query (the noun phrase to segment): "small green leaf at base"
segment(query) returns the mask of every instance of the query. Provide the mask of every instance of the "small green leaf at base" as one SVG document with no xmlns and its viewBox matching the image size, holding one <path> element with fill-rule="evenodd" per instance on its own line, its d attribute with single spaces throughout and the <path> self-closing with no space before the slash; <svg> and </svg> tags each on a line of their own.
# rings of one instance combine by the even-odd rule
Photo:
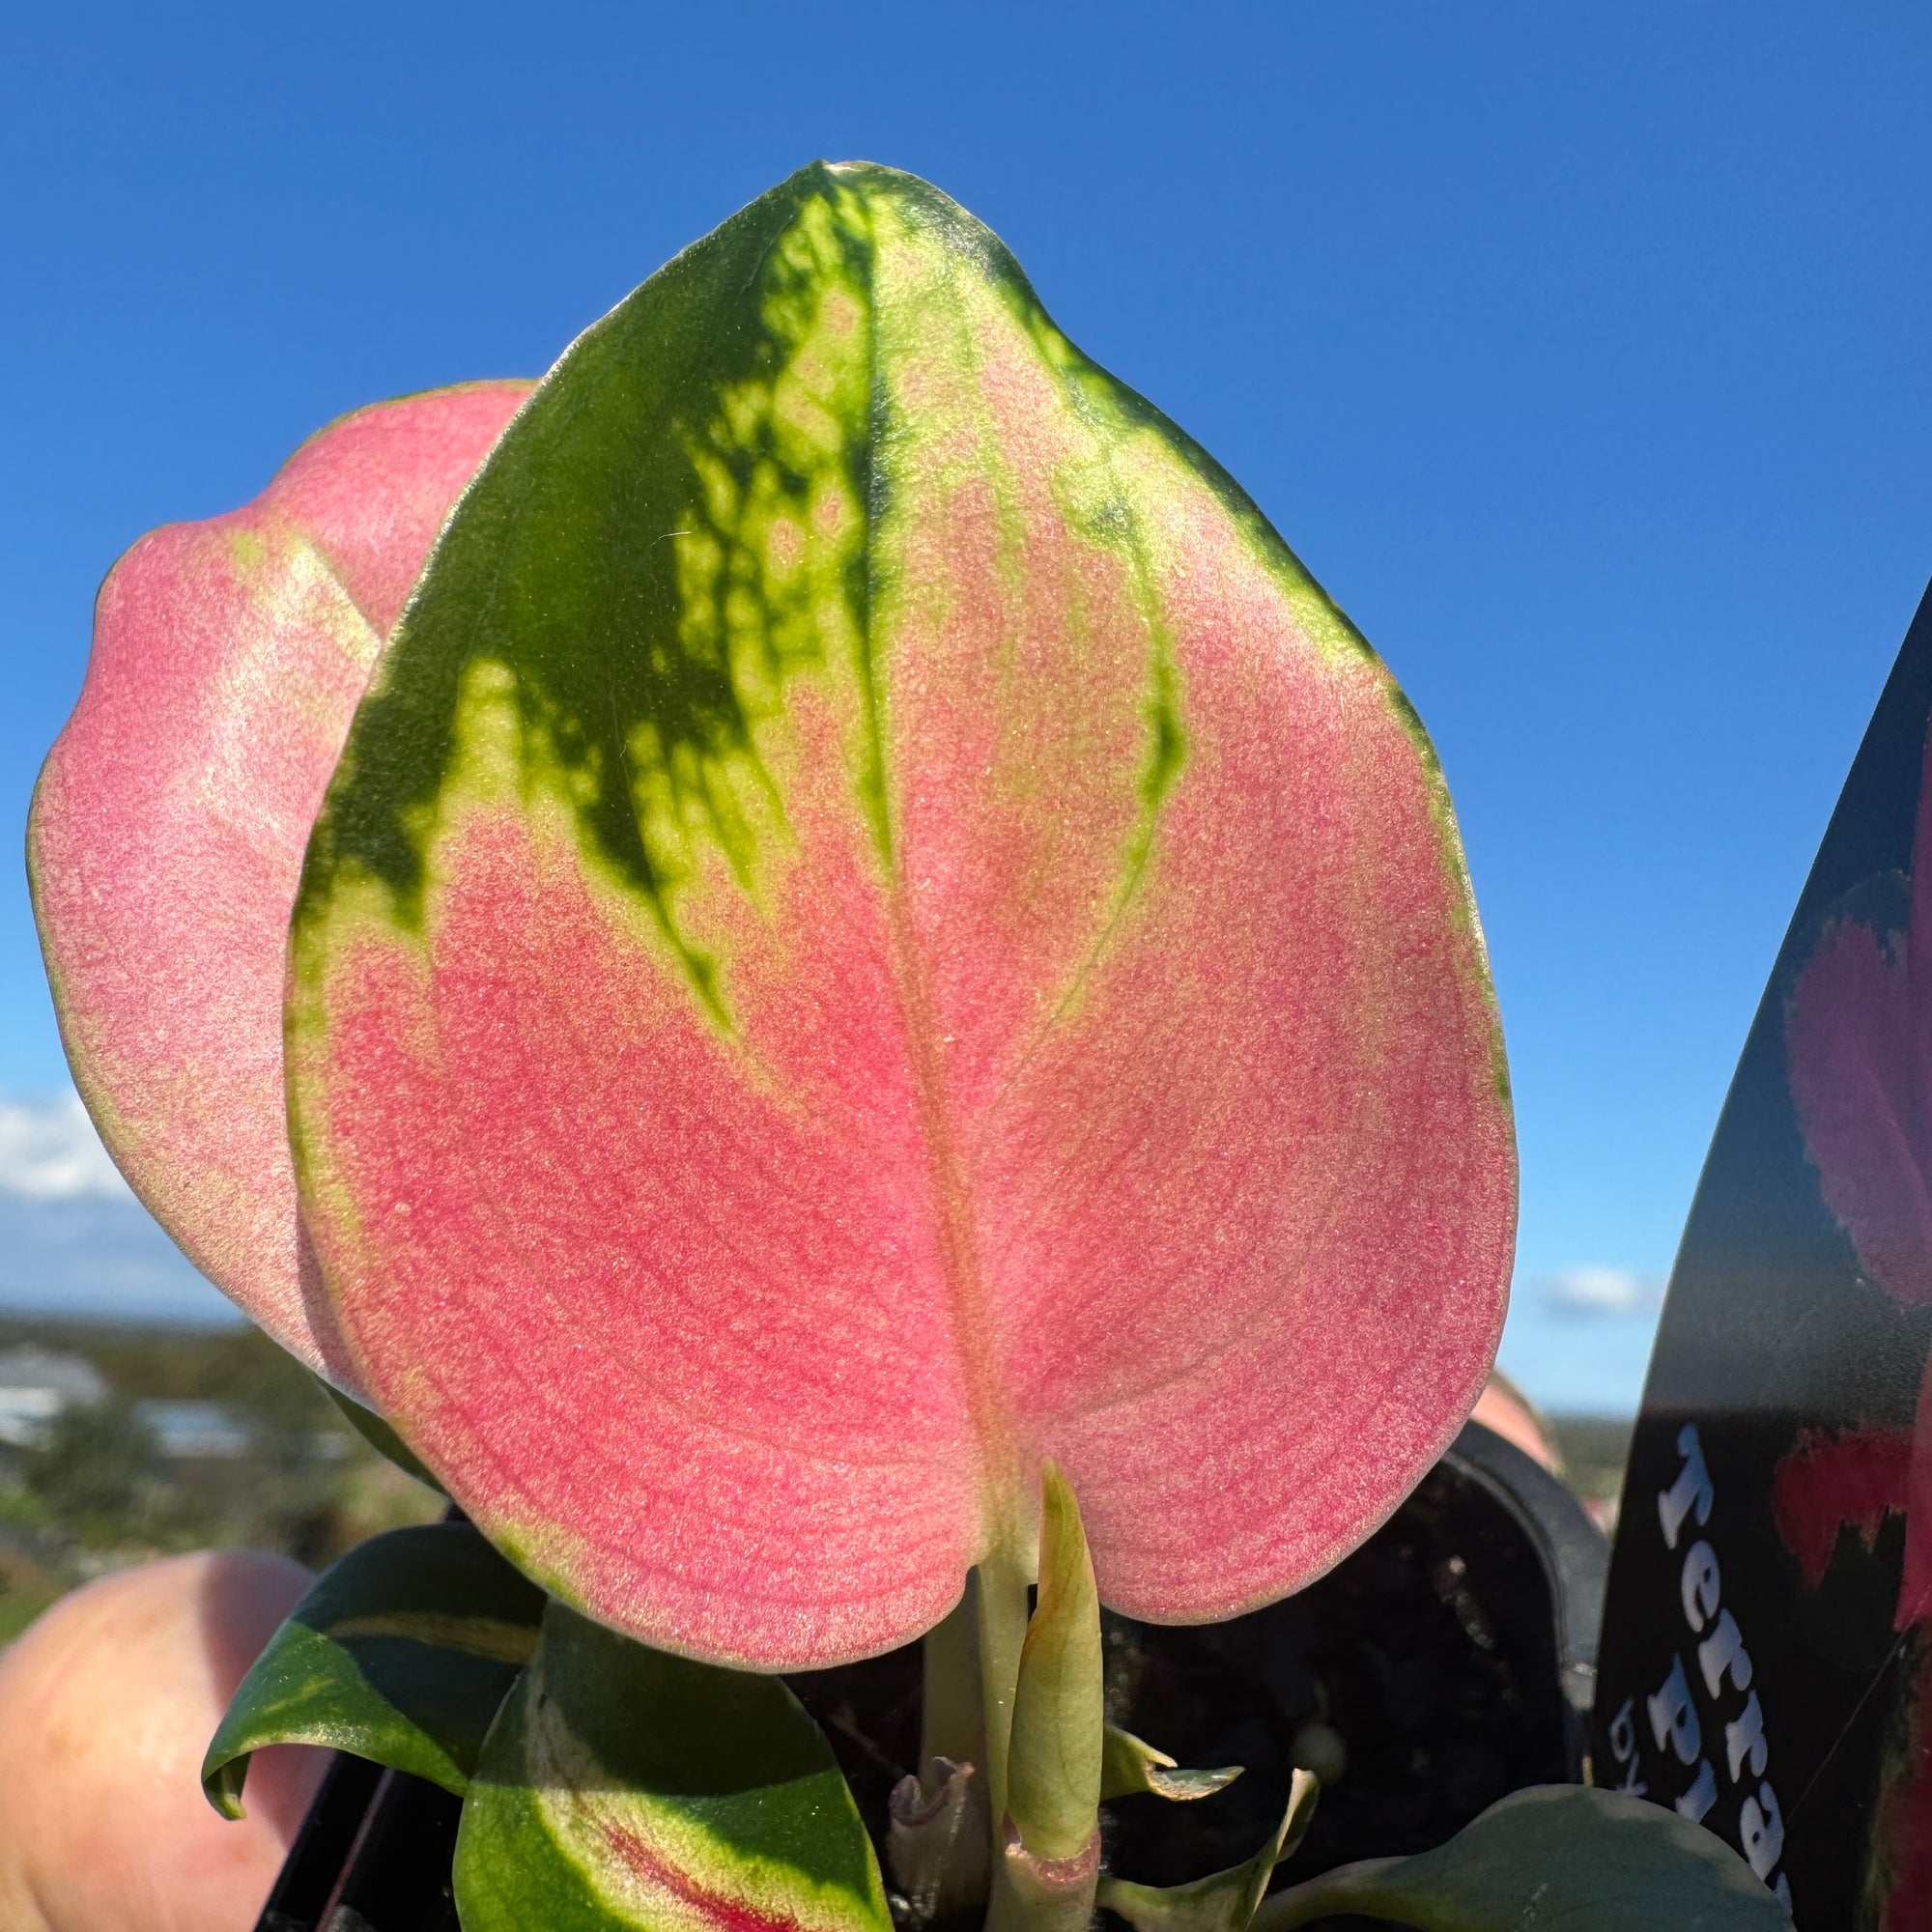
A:
<svg viewBox="0 0 1932 1932">
<path fill-rule="evenodd" d="M 1103 1668 L 1098 1599 L 1092 1561 L 1074 1494 L 1055 1464 L 1043 1464 L 1037 1604 L 1027 1628 L 1015 1690 L 1007 1794 L 1007 1812 L 1029 1855 L 1057 1863 L 1080 1859 L 1096 1828 L 1102 1775 L 1104 1724 Z"/>
<path fill-rule="evenodd" d="M 1178 1888 L 1156 1888 L 1106 1877 L 1099 1883 L 1097 1904 L 1126 1919 L 1139 1932 L 1247 1932 L 1277 1864 L 1296 1851 L 1309 1829 L 1320 1791 L 1319 1782 L 1305 1770 L 1293 1773 L 1290 1803 L 1276 1831 L 1247 1862 Z"/>
<path fill-rule="evenodd" d="M 1105 1730 L 1102 1767 L 1101 1799 L 1105 1801 L 1137 1794 L 1151 1794 L 1175 1802 L 1193 1802 L 1224 1789 L 1243 1774 L 1240 1766 L 1195 1770 L 1179 1767 L 1175 1759 L 1123 1729 L 1110 1725 Z"/>
<path fill-rule="evenodd" d="M 860 1815 L 821 1732 L 781 1680 L 679 1659 L 617 1635 L 552 1603 L 533 1662 L 497 1719 L 464 1806 L 455 1858 L 454 1891 L 464 1932 L 614 1932 L 709 1925 L 723 1932 L 892 1932 L 882 1883 Z"/>
<path fill-rule="evenodd" d="M 302 1743 L 335 1747 L 429 1779 L 456 1793 L 464 1792 L 497 1709 L 533 1648 L 545 1598 L 467 1523 L 440 1523 L 391 1530 L 354 1548 L 323 1576 L 290 1614 L 239 1686 L 205 1757 L 201 1777 L 210 1802 L 225 1816 L 238 1819 L 250 1752 L 272 1744 Z"/>
<path fill-rule="evenodd" d="M 1255 1916 L 1255 1932 L 1290 1932 L 1344 1914 L 1435 1932 L 1791 1932 L 1783 1906 L 1723 1841 L 1667 1809 L 1610 1792 L 1579 1786 L 1543 1786 L 1517 1792 L 1490 1808 L 1446 1844 L 1427 1853 L 1342 1867 L 1269 1898 Z"/>
</svg>

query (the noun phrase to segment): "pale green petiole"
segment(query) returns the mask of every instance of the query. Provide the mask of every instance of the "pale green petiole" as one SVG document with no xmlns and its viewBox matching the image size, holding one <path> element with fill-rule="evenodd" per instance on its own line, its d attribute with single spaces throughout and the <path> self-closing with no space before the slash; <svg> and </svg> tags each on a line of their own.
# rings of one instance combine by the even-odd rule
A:
<svg viewBox="0 0 1932 1932">
<path fill-rule="evenodd" d="M 976 1569 L 980 1663 L 987 1783 L 992 1818 L 996 1826 L 1007 1810 L 1009 1747 L 1020 1661 L 1028 1627 L 1028 1592 L 1032 1577 L 1009 1546 L 994 1552 Z"/>
<path fill-rule="evenodd" d="M 925 1639 L 921 1767 L 893 1793 L 891 1853 L 895 1872 L 919 1916 L 929 1920 L 991 1896 L 987 1932 L 1078 1932 L 1092 1915 L 1099 1873 L 1098 1809 L 1102 1797 L 1143 1793 L 1185 1801 L 1208 1796 L 1232 1781 L 1239 1770 L 1183 1771 L 1156 1747 L 1105 1724 L 1098 1593 L 1076 1498 L 1051 1462 L 1043 1466 L 1037 1605 L 1028 1617 L 1029 1568 L 1009 1544 L 975 1570 L 959 1605 Z M 1271 1842 L 1248 1865 L 1172 1897 L 1127 1889 L 1120 1896 L 1143 1914 L 1171 1917 L 1179 1932 L 1195 1917 L 1245 1918 L 1247 1892 L 1264 1885 L 1284 1840 L 1304 1823 L 1314 1787 L 1310 1780 Z"/>
<path fill-rule="evenodd" d="M 979 1577 L 971 1573 L 958 1605 L 923 1638 L 922 1733 L 918 1775 L 902 1778 L 891 1795 L 888 1853 L 895 1879 L 923 1923 L 985 1904 L 990 1884 L 992 1831 L 986 1764 L 986 1730 L 980 1654 Z"/>
<path fill-rule="evenodd" d="M 926 1634 L 923 1643 L 922 1762 L 941 1757 L 984 1768 L 987 1728 L 981 1679 L 979 1571 L 969 1573 L 961 1599 L 945 1619 Z"/>
</svg>

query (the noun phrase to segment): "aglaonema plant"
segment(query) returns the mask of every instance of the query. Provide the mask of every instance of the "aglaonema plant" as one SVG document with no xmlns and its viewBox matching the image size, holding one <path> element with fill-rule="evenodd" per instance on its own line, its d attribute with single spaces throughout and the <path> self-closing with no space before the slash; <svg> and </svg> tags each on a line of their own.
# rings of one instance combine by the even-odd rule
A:
<svg viewBox="0 0 1932 1932">
<path fill-rule="evenodd" d="M 1163 1892 L 1102 1870 L 1100 1804 L 1134 1794 L 1203 1803 L 1236 1772 L 1190 1769 L 1104 1722 L 1099 1605 L 1156 1622 L 1217 1620 L 1285 1596 L 1328 1569 L 1392 1512 L 1467 1415 L 1495 1350 L 1511 1258 L 1516 1173 L 1501 1036 L 1449 798 L 1421 724 L 1383 667 L 1223 470 L 1058 332 L 1001 242 L 934 188 L 880 167 L 813 165 L 680 255 L 572 345 L 541 384 L 485 384 L 378 406 L 322 431 L 246 510 L 143 539 L 107 580 L 87 687 L 38 790 L 29 859 L 56 1005 L 79 1089 L 129 1180 L 210 1276 L 443 1488 L 469 1520 L 368 1546 L 320 1582 L 245 1681 L 208 1757 L 211 1798 L 238 1808 L 249 1750 L 297 1738 L 356 1749 L 466 1793 L 455 1883 L 465 1929 L 679 1924 L 883 1928 L 888 1903 L 873 1850 L 825 1741 L 778 1675 L 925 1642 L 922 1760 L 893 1795 L 887 1853 L 905 1916 L 1069 1932 L 1103 1905 L 1145 1932 L 1242 1932 L 1308 1823 L 1312 1778 L 1249 1863 Z M 1743 1863 L 1671 1814 L 1582 1790 L 1499 1806 L 1443 1853 L 1320 1879 L 1261 1908 L 1282 1928 L 1338 1909 L 1443 1928 L 1520 1924 L 1527 1898 L 1575 1927 L 1778 1923 Z"/>
</svg>

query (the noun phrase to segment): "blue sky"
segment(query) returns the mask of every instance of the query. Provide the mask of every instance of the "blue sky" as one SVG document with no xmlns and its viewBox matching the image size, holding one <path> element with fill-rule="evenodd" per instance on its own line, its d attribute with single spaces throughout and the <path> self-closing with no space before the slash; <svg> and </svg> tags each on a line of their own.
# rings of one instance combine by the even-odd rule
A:
<svg viewBox="0 0 1932 1932">
<path fill-rule="evenodd" d="M 1215 451 L 1393 665 L 1435 736 L 1458 803 L 1495 965 L 1519 1098 L 1523 1191 L 1518 1294 L 1504 1363 L 1559 1406 L 1628 1406 L 1638 1389 L 1655 1302 L 1744 1032 L 1833 801 L 1932 562 L 1932 16 L 1921 5 L 1006 6 L 458 9 L 347 3 L 325 8 L 14 9 L 0 35 L 0 333 L 12 378 L 0 472 L 0 833 L 16 852 L 32 776 L 79 687 L 94 585 L 142 529 L 243 501 L 310 428 L 358 402 L 469 376 L 532 372 L 663 259 L 808 157 L 867 156 L 928 175 L 1005 235 L 1066 331 Z M 0 1298 L 200 1307 L 193 1282 L 77 1136 L 18 870 L 0 886 Z"/>
</svg>

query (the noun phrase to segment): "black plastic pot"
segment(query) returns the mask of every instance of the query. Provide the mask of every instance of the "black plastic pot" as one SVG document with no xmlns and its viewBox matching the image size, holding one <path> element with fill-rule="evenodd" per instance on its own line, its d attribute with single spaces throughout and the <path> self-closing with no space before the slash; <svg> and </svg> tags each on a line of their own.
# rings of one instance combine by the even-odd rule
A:
<svg viewBox="0 0 1932 1932">
<path fill-rule="evenodd" d="M 260 1932 L 459 1932 L 448 1882 L 461 1801 L 432 1783 L 338 1752 L 333 1757 L 256 1925 Z"/>
<path fill-rule="evenodd" d="M 1282 1813 L 1293 1764 L 1324 1757 L 1327 1781 L 1312 1832 L 1292 1866 L 1297 1879 L 1359 1858 L 1403 1853 L 1440 1843 L 1510 1789 L 1582 1777 L 1608 1546 L 1574 1496 L 1533 1460 L 1473 1422 L 1385 1525 L 1337 1569 L 1290 1600 L 1219 1625 L 1159 1628 L 1107 1616 L 1109 1718 L 1192 1765 L 1244 1764 L 1246 1775 L 1212 1800 L 1182 1805 L 1144 1796 L 1110 1805 L 1104 1829 L 1110 1868 L 1146 1883 L 1176 1884 L 1244 1860 Z M 459 1804 L 421 1781 L 337 1755 L 258 1923 L 258 1932 L 456 1932 L 448 1881 Z M 917 1758 L 921 1656 L 914 1645 L 879 1659 L 787 1679 L 826 1730 L 876 1842 L 885 1842 L 887 1793 Z"/>
</svg>

